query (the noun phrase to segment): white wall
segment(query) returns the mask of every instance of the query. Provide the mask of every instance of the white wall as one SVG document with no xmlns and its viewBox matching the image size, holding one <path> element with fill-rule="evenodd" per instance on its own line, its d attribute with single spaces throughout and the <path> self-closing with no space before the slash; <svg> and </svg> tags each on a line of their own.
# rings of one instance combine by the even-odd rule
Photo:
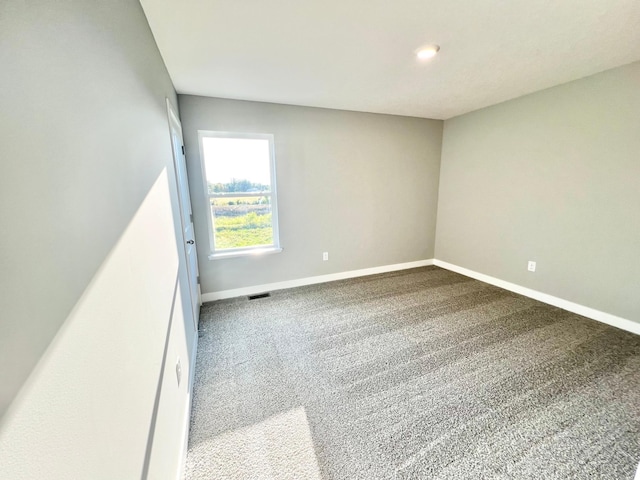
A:
<svg viewBox="0 0 640 480">
<path fill-rule="evenodd" d="M 179 455 L 182 439 L 167 447 L 167 435 L 152 436 L 165 394 L 173 395 L 183 416 L 173 422 L 183 424 L 188 398 L 189 359 L 195 335 L 193 324 L 185 320 L 184 311 L 172 309 L 175 290 L 188 299 L 177 221 L 177 200 L 166 109 L 166 96 L 176 105 L 176 95 L 137 0 L 62 0 L 57 2 L 4 0 L 0 5 L 0 133 L 3 147 L 0 181 L 0 267 L 0 365 L 0 478 L 5 479 L 121 479 L 138 478 L 154 471 L 156 451 Z M 176 355 L 183 355 L 183 380 L 179 388 L 174 377 L 161 378 L 164 357 L 169 358 L 166 372 L 174 370 Z M 168 337 L 171 316 L 178 332 Z M 168 462 L 177 471 L 178 459 Z M 159 425 L 161 433 L 172 429 Z"/>
<path fill-rule="evenodd" d="M 436 243 L 436 258 L 459 266 L 640 323 L 640 62 L 638 62 L 445 121 Z M 527 272 L 527 260 L 537 261 L 537 272 Z"/>
</svg>

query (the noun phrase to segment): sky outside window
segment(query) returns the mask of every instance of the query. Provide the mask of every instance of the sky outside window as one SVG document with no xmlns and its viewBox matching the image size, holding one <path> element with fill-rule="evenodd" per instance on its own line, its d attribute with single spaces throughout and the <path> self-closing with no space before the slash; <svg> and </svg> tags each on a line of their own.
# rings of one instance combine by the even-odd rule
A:
<svg viewBox="0 0 640 480">
<path fill-rule="evenodd" d="M 270 185 L 270 160 L 269 141 L 264 139 L 223 138 L 206 137 L 203 140 L 203 149 L 207 182 L 213 184 L 220 183 L 224 184 L 236 180 L 247 180 L 253 183 L 265 185 Z"/>
</svg>

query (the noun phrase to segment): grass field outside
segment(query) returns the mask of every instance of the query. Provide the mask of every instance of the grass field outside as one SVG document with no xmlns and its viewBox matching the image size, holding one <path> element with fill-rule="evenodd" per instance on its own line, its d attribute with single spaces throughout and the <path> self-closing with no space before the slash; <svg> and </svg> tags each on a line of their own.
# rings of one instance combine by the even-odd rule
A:
<svg viewBox="0 0 640 480">
<path fill-rule="evenodd" d="M 214 223 L 215 245 L 216 250 L 235 248 L 258 246 L 267 246 L 273 244 L 273 240 L 272 217 L 271 213 L 261 214 L 252 211 L 239 216 L 235 211 L 233 215 L 224 215 L 216 214 L 214 217 Z"/>
<path fill-rule="evenodd" d="M 221 192 L 220 196 L 210 197 L 211 210 L 214 230 L 215 251 L 230 249 L 249 247 L 269 246 L 274 244 L 271 208 L 271 199 L 268 186 L 253 184 L 245 180 L 235 180 L 228 184 L 209 184 L 210 193 Z M 240 196 L 233 195 L 237 192 L 241 192 L 245 194 Z M 246 195 L 252 193 L 256 189 L 256 195 Z"/>
</svg>

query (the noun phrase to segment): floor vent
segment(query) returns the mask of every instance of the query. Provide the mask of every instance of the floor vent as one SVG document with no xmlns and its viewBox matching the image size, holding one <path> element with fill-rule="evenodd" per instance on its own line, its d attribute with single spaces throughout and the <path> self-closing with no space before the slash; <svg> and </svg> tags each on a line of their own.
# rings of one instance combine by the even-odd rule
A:
<svg viewBox="0 0 640 480">
<path fill-rule="evenodd" d="M 264 293 L 258 294 L 248 296 L 248 300 L 253 300 L 263 298 L 270 297 L 270 293 L 268 292 Z"/>
</svg>

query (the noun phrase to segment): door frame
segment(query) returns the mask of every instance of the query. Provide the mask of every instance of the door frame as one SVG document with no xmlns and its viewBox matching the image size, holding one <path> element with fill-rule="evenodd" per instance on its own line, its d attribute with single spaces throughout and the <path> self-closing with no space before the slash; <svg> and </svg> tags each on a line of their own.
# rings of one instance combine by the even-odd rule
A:
<svg viewBox="0 0 640 480">
<path fill-rule="evenodd" d="M 181 251 L 183 252 L 183 259 L 186 267 L 188 284 L 190 291 L 189 303 L 196 332 L 198 330 L 199 312 L 199 308 L 202 304 L 197 257 L 197 249 L 195 243 L 192 248 L 194 248 L 196 257 L 195 266 L 195 272 L 192 272 L 187 252 L 186 238 L 184 233 L 188 222 L 192 224 L 191 226 L 195 238 L 195 231 L 192 219 L 193 213 L 189 219 L 185 219 L 183 215 L 183 204 L 185 196 L 190 205 L 190 195 L 188 183 L 188 177 L 184 179 L 188 190 L 184 193 L 179 179 L 180 171 L 178 163 L 181 159 L 184 164 L 184 172 L 186 176 L 186 158 L 184 154 L 184 142 L 181 124 L 175 109 L 168 98 L 166 98 L 167 110 L 173 159 L 174 176 L 178 195 L 180 226 Z M 173 131 L 175 130 L 181 140 L 180 151 L 176 151 L 176 146 L 173 140 Z M 194 306 L 191 300 L 194 290 L 197 296 L 197 306 Z"/>
</svg>

